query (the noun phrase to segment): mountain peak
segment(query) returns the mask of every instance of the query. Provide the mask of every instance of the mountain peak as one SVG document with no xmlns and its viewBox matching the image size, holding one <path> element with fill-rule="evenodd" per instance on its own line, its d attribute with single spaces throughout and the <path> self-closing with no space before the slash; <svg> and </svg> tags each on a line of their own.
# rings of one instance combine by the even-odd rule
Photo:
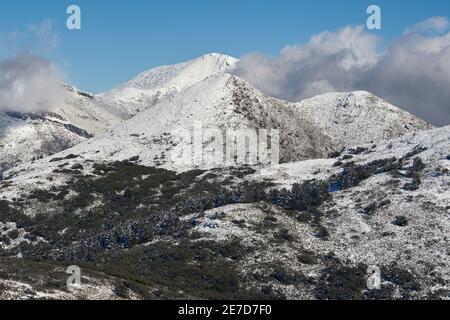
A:
<svg viewBox="0 0 450 320">
<path fill-rule="evenodd" d="M 234 62 L 234 63 L 238 61 L 238 59 L 228 55 L 216 52 L 213 52 L 202 55 L 196 59 L 217 59 L 226 60 L 230 62 Z"/>
<path fill-rule="evenodd" d="M 123 85 L 106 93 L 99 95 L 100 98 L 106 102 L 128 112 L 130 116 L 134 116 L 141 111 L 147 109 L 163 99 L 194 85 L 213 75 L 224 73 L 232 69 L 238 60 L 229 56 L 217 53 L 210 53 L 189 61 L 173 65 L 163 66 L 151 69 L 140 74 Z"/>
</svg>

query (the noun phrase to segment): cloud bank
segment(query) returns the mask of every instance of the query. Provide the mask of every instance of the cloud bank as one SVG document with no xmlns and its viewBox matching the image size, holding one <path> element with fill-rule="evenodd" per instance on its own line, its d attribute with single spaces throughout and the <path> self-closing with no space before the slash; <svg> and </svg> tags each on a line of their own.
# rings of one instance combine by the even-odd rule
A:
<svg viewBox="0 0 450 320">
<path fill-rule="evenodd" d="M 285 47 L 278 56 L 272 58 L 259 54 L 252 54 L 242 57 L 235 70 L 236 74 L 247 80 L 266 94 L 290 101 L 297 101 L 327 92 L 342 91 L 367 90 L 412 113 L 436 125 L 450 125 L 450 43 L 449 20 L 444 17 L 433 17 L 407 29 L 404 35 L 392 42 L 388 48 L 382 51 L 378 48 L 382 40 L 361 26 L 348 26 L 336 32 L 323 32 L 311 38 L 308 43 Z"/>
<path fill-rule="evenodd" d="M 0 34 L 0 111 L 29 112 L 38 112 L 49 111 L 56 104 L 61 102 L 65 99 L 67 92 L 62 85 L 63 81 L 63 77 L 54 65 L 46 59 L 40 56 L 56 49 L 59 42 L 59 38 L 53 30 L 53 24 L 49 21 L 45 21 L 37 25 L 30 25 L 24 30 Z"/>
</svg>

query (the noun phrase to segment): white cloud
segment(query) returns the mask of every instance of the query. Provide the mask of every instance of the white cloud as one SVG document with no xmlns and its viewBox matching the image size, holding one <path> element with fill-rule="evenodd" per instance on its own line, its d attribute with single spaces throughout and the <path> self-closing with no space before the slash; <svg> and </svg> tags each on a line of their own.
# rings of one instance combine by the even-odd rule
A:
<svg viewBox="0 0 450 320">
<path fill-rule="evenodd" d="M 54 31 L 52 21 L 46 20 L 39 24 L 31 25 L 27 26 L 24 30 L 18 30 L 11 32 L 0 34 L 0 56 L 4 59 L 0 59 L 0 111 L 34 112 L 47 111 L 57 103 L 62 102 L 66 95 L 66 91 L 62 85 L 63 81 L 63 77 L 54 65 L 46 59 L 40 56 L 55 50 L 59 43 L 59 38 Z"/>
<path fill-rule="evenodd" d="M 27 27 L 27 33 L 35 38 L 36 44 L 39 50 L 46 50 L 51 51 L 55 50 L 58 46 L 60 41 L 59 36 L 55 33 L 54 29 L 54 25 L 53 21 L 49 20 L 45 20 L 39 24 L 32 24 Z"/>
<path fill-rule="evenodd" d="M 374 66 L 378 60 L 376 49 L 378 38 L 370 33 L 365 32 L 363 27 L 346 27 L 336 33 L 327 31 L 315 36 L 307 44 L 288 46 L 281 51 L 280 55 L 273 59 L 257 54 L 248 55 L 243 57 L 236 70 L 237 74 L 248 80 L 257 87 L 268 94 L 290 100 L 298 100 L 324 91 L 345 90 L 352 88 L 356 73 L 360 73 Z"/>
<path fill-rule="evenodd" d="M 31 55 L 24 54 L 13 58 L 0 61 L 0 111 L 32 112 L 47 111 L 57 103 L 61 102 L 65 99 L 66 91 L 62 85 L 62 78 L 54 66 L 47 60 Z"/>
<path fill-rule="evenodd" d="M 447 17 L 441 17 L 437 16 L 439 17 L 432 17 L 420 22 L 414 26 L 406 29 L 405 34 L 412 33 L 416 33 L 431 32 L 435 31 L 436 32 L 440 32 L 444 31 L 449 28 L 450 23 Z"/>
<path fill-rule="evenodd" d="M 235 70 L 236 74 L 244 78 L 267 94 L 273 96 L 292 101 L 296 101 L 326 92 L 337 91 L 367 90 L 437 125 L 450 124 L 450 60 L 450 33 L 440 35 L 423 32 L 428 30 L 443 31 L 448 25 L 448 20 L 444 18 L 431 18 L 409 29 L 410 31 L 394 41 L 383 53 L 378 50 L 379 39 L 361 26 L 348 26 L 336 32 L 327 31 L 313 37 L 305 44 L 290 46 L 283 49 L 277 57 L 270 58 L 260 54 L 253 54 L 244 56 Z"/>
</svg>

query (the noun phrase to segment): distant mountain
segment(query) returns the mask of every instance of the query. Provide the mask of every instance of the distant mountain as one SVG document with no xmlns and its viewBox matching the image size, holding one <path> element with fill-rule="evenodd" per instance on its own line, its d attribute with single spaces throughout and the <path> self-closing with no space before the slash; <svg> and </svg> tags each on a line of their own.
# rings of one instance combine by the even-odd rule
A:
<svg viewBox="0 0 450 320">
<path fill-rule="evenodd" d="M 122 120 L 122 116 L 114 109 L 97 100 L 93 95 L 79 91 L 71 86 L 66 86 L 67 92 L 67 99 L 60 105 L 55 105 L 49 112 L 43 113 L 0 112 L 0 172 L 19 164 L 43 158 L 69 148 L 88 139 L 101 132 L 116 125 Z"/>
<path fill-rule="evenodd" d="M 434 127 L 433 126 L 405 111 L 388 103 L 380 98 L 366 91 L 357 91 L 359 92 L 341 93 L 329 93 L 308 99 L 296 104 L 297 110 L 313 125 L 320 131 L 331 139 L 335 146 L 344 147 L 351 145 L 363 144 L 398 137 L 411 132 L 430 129 Z"/>
</svg>

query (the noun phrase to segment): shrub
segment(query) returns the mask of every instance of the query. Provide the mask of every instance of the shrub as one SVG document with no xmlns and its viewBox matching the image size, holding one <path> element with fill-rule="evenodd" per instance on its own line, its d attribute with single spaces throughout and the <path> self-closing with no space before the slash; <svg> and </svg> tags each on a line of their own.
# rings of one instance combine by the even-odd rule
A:
<svg viewBox="0 0 450 320">
<path fill-rule="evenodd" d="M 404 227 L 408 225 L 408 219 L 406 217 L 402 216 L 398 216 L 393 220 L 392 224 L 396 226 L 403 227 Z"/>
</svg>

